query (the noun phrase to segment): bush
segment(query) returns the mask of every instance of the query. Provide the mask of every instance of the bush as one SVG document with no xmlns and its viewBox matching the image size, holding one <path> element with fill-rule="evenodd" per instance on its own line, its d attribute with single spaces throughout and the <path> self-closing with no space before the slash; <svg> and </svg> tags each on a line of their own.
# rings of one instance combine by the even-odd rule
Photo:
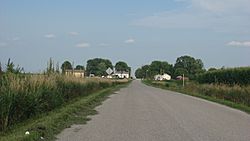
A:
<svg viewBox="0 0 250 141">
<path fill-rule="evenodd" d="M 169 87 L 170 86 L 168 82 L 166 82 L 165 85 L 165 87 Z"/>
</svg>

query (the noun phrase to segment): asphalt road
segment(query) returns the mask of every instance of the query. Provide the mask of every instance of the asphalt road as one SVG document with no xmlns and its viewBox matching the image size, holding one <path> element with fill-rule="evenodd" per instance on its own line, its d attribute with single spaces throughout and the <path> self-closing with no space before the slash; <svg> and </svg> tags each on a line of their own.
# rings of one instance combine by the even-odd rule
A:
<svg viewBox="0 0 250 141">
<path fill-rule="evenodd" d="M 131 83 L 128 87 L 122 89 L 113 95 L 100 106 L 96 108 L 99 114 L 92 116 L 90 121 L 84 125 L 74 125 L 70 128 L 65 129 L 62 133 L 57 136 L 59 141 L 250 141 L 250 115 L 240 111 L 221 105 L 215 103 L 169 91 L 159 89 L 147 86 L 136 80 Z"/>
</svg>

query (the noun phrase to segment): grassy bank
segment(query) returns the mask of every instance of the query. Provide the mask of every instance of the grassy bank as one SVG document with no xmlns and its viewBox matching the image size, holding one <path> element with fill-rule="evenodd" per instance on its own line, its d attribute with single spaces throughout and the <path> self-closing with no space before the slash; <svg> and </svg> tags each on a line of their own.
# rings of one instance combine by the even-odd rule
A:
<svg viewBox="0 0 250 141">
<path fill-rule="evenodd" d="M 24 122 L 16 124 L 4 132 L 0 132 L 0 141 L 17 141 L 15 140 L 21 141 L 46 140 L 53 140 L 55 139 L 54 135 L 58 133 L 65 128 L 68 127 L 74 123 L 84 123 L 88 120 L 87 115 L 95 114 L 97 112 L 93 109 L 98 105 L 104 100 L 114 91 L 126 85 L 122 81 L 123 85 L 115 85 L 104 89 L 94 93 L 90 93 L 87 95 L 83 95 L 75 98 L 62 106 L 51 111 L 29 119 Z M 25 135 L 26 130 L 31 134 Z"/>
<path fill-rule="evenodd" d="M 144 80 L 143 83 L 156 87 L 169 90 L 178 92 L 205 99 L 211 101 L 226 105 L 246 112 L 250 114 L 250 86 L 241 86 L 237 85 L 231 86 L 225 85 L 205 84 L 199 84 L 191 81 L 187 82 L 186 81 L 185 87 L 182 86 L 182 82 L 180 81 L 174 81 L 162 82 L 158 81 Z"/>
</svg>

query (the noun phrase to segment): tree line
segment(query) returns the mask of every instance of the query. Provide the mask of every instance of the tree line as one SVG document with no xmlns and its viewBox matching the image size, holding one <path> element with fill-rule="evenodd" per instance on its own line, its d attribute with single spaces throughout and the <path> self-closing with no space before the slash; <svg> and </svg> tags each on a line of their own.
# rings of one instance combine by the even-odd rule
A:
<svg viewBox="0 0 250 141">
<path fill-rule="evenodd" d="M 74 69 L 77 70 L 85 70 L 87 76 L 90 76 L 88 75 L 92 74 L 96 76 L 107 76 L 106 70 L 109 68 L 114 69 L 115 67 L 116 71 L 127 72 L 131 73 L 131 67 L 129 67 L 127 63 L 123 61 L 119 61 L 113 66 L 112 62 L 108 59 L 96 58 L 93 59 L 89 59 L 87 62 L 86 69 L 85 68 L 83 65 L 77 65 Z M 68 68 L 68 70 L 72 70 L 73 68 L 72 64 L 68 61 L 66 61 L 61 65 L 62 73 L 64 73 Z"/>
<path fill-rule="evenodd" d="M 152 61 L 151 64 L 147 65 L 144 65 L 136 70 L 135 73 L 136 78 L 152 79 L 155 75 L 159 74 L 163 74 L 166 73 L 170 75 L 175 78 L 176 77 L 183 74 L 191 79 L 194 79 L 196 76 L 198 74 L 207 71 L 204 69 L 204 65 L 201 59 L 195 59 L 194 57 L 188 56 L 182 56 L 177 58 L 175 64 L 171 64 L 166 61 Z"/>
<path fill-rule="evenodd" d="M 112 63 L 109 59 L 105 59 L 99 58 L 90 59 L 87 61 L 86 70 L 84 66 L 85 65 L 76 65 L 76 67 L 74 67 L 74 64 L 67 60 L 62 63 L 61 67 L 59 67 L 59 62 L 55 63 L 51 57 L 47 63 L 47 68 L 45 69 L 44 74 L 47 74 L 60 73 L 60 68 L 63 75 L 64 73 L 65 75 L 66 70 L 81 70 L 85 71 L 85 73 L 88 77 L 91 73 L 92 74 L 95 76 L 107 76 L 106 70 L 110 67 L 113 71 L 114 68 L 122 73 L 127 72 L 131 73 L 131 67 L 129 67 L 127 63 L 123 61 L 118 61 L 114 66 Z M 9 59 L 4 70 L 1 61 L 0 64 L 0 75 L 4 73 L 14 73 L 16 74 L 25 73 L 23 68 L 19 67 L 19 65 L 17 66 L 15 66 L 13 62 Z"/>
</svg>

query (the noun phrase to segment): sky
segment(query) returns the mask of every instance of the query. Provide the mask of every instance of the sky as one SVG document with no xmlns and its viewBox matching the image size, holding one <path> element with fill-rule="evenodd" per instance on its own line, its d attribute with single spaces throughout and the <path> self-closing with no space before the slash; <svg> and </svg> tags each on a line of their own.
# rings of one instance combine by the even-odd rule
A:
<svg viewBox="0 0 250 141">
<path fill-rule="evenodd" d="M 42 72 L 45 68 L 50 57 L 56 62 L 62 63 L 67 60 L 74 63 L 74 65 L 82 64 L 86 65 L 87 60 L 94 58 L 101 58 L 110 59 L 114 64 L 119 61 L 125 61 L 134 70 L 143 65 L 148 64 L 154 60 L 166 61 L 174 65 L 176 58 L 185 55 L 189 55 L 202 60 L 206 68 L 214 67 L 218 68 L 225 67 L 229 67 L 250 66 L 250 0 L 37 0 L 0 0 L 0 62 L 5 65 L 9 57 L 16 64 L 24 68 L 25 72 Z"/>
</svg>

